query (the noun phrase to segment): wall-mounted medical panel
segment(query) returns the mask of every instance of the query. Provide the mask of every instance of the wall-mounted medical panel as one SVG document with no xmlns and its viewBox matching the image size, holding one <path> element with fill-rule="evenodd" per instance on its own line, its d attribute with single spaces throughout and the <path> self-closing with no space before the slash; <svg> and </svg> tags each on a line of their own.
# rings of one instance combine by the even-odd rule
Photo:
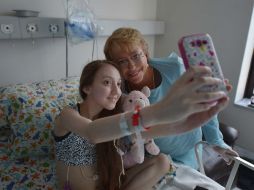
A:
<svg viewBox="0 0 254 190">
<path fill-rule="evenodd" d="M 0 39 L 17 39 L 40 38 L 58 38 L 65 37 L 65 18 L 58 18 L 36 17 L 24 17 L 4 16 L 0 16 Z M 137 29 L 144 35 L 161 35 L 165 33 L 165 22 L 161 21 L 149 20 L 114 20 L 98 19 L 97 22 L 101 29 L 99 32 L 99 36 L 109 36 L 116 29 L 120 27 L 132 27 Z"/>
<path fill-rule="evenodd" d="M 65 37 L 65 30 L 64 23 L 65 19 L 61 18 L 57 18 L 29 17 L 19 17 L 1 16 L 0 19 L 0 39 L 17 39 L 38 38 L 52 38 Z"/>
</svg>

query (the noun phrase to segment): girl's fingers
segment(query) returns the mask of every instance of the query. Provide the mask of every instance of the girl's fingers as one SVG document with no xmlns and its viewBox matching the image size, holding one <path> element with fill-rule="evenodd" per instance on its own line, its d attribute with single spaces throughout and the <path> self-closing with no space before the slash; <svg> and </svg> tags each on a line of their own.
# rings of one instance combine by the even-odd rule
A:
<svg viewBox="0 0 254 190">
<path fill-rule="evenodd" d="M 172 122 L 178 121 L 191 115 L 197 113 L 204 112 L 204 111 L 210 114 L 216 114 L 225 107 L 228 102 L 228 98 L 225 92 L 221 91 L 209 92 L 204 91 L 200 91 L 200 88 L 211 85 L 217 85 L 223 82 L 223 81 L 217 78 L 210 77 L 211 71 L 209 67 L 201 66 L 203 67 L 192 67 L 181 76 L 173 85 L 169 91 L 167 95 L 159 105 L 155 107 L 160 111 L 161 122 Z M 177 106 L 177 110 L 173 109 Z M 172 116 L 169 119 L 168 115 Z M 166 113 L 162 115 L 161 113 Z"/>
<path fill-rule="evenodd" d="M 229 101 L 229 97 L 223 97 L 225 98 L 220 98 L 222 99 L 218 100 L 217 105 L 211 108 L 211 110 L 209 110 L 211 115 L 212 113 L 213 115 L 216 114 L 224 109 L 226 109 L 224 108 L 228 105 Z"/>
<path fill-rule="evenodd" d="M 194 105 L 193 110 L 195 110 L 195 112 L 197 112 L 208 111 L 211 116 L 212 116 L 223 110 L 228 104 L 229 103 L 229 99 L 228 97 L 224 97 L 220 99 L 220 100 L 208 103 L 204 103 L 196 104 Z"/>
<path fill-rule="evenodd" d="M 180 79 L 181 79 L 180 81 L 184 83 L 186 83 L 192 81 L 194 77 L 206 75 L 207 76 L 211 75 L 211 73 L 212 73 L 210 68 L 205 66 L 193 66 L 191 67 L 187 70 L 186 71 L 181 77 Z"/>
<path fill-rule="evenodd" d="M 191 86 L 190 86 L 194 91 L 198 90 L 203 87 L 206 86 L 215 85 L 219 85 L 219 84 L 224 82 L 221 79 L 205 76 L 202 77 L 194 78 L 190 83 Z"/>
<path fill-rule="evenodd" d="M 225 92 L 223 91 L 219 91 L 215 92 L 197 92 L 195 97 L 194 95 L 193 98 L 193 103 L 210 103 L 214 101 L 216 101 L 227 96 Z"/>
<path fill-rule="evenodd" d="M 211 75 L 212 73 L 212 71 L 210 67 L 204 66 L 192 66 L 187 70 L 190 70 L 194 75 L 195 76 Z"/>
<path fill-rule="evenodd" d="M 194 104 L 193 107 L 193 111 L 194 111 L 196 112 L 192 112 L 194 113 L 206 111 L 210 109 L 212 107 L 211 104 L 205 103 L 200 103 L 198 104 Z M 217 105 L 217 102 L 216 103 Z"/>
<path fill-rule="evenodd" d="M 191 113 L 195 113 L 208 110 L 213 107 L 217 106 L 219 104 L 224 103 L 225 99 L 227 99 L 227 95 L 223 91 L 219 91 L 217 92 L 202 92 L 194 94 L 190 94 L 190 97 L 185 99 L 183 103 L 184 103 L 185 107 L 186 107 L 186 111 L 188 111 Z M 187 109 L 188 106 L 189 109 Z M 221 101 L 222 100 L 224 101 Z"/>
</svg>

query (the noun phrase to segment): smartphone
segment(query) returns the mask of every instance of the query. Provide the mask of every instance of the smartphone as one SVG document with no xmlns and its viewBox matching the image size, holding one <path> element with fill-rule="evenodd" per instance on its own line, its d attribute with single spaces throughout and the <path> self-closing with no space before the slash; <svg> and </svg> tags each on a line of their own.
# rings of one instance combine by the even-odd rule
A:
<svg viewBox="0 0 254 190">
<path fill-rule="evenodd" d="M 212 72 L 212 77 L 220 78 L 223 82 L 221 84 L 217 85 L 213 85 L 205 86 L 200 89 L 200 91 L 206 91 L 210 92 L 215 91 L 222 91 L 220 90 L 227 92 L 223 74 L 221 69 L 215 49 L 213 44 L 212 39 L 209 34 L 191 34 L 193 35 L 184 36 L 178 41 L 178 45 L 180 53 L 183 59 L 186 70 L 192 65 L 195 65 L 208 66 L 211 68 Z"/>
</svg>

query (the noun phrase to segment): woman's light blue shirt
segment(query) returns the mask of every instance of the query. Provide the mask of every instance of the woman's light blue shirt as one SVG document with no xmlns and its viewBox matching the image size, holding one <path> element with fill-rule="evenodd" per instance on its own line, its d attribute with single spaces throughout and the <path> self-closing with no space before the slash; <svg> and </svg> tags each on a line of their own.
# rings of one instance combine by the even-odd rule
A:
<svg viewBox="0 0 254 190">
<path fill-rule="evenodd" d="M 229 146 L 224 143 L 222 134 L 219 129 L 219 125 L 217 117 L 213 117 L 206 125 L 183 134 L 164 137 L 155 139 L 156 144 L 160 147 L 161 152 L 171 156 L 174 161 L 182 163 L 190 166 L 193 168 L 197 169 L 198 167 L 196 159 L 195 154 L 194 148 L 196 143 L 202 140 L 202 131 L 205 138 L 208 143 L 220 146 L 226 148 Z M 149 64 L 153 67 L 160 72 L 162 78 L 161 83 L 157 88 L 151 90 L 151 94 L 149 98 L 151 104 L 156 102 L 163 98 L 170 88 L 174 81 L 178 79 L 185 71 L 183 63 L 181 58 L 175 53 L 171 53 L 168 57 L 160 58 L 153 58 L 149 60 Z"/>
</svg>

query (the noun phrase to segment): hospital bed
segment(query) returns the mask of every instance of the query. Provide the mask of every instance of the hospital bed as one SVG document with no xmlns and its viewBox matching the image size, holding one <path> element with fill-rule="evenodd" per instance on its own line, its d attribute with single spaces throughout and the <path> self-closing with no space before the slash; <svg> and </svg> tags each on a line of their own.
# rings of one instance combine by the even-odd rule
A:
<svg viewBox="0 0 254 190">
<path fill-rule="evenodd" d="M 226 184 L 225 189 L 226 190 L 231 190 L 233 187 L 233 183 L 236 177 L 236 175 L 240 165 L 243 165 L 245 167 L 249 168 L 249 169 L 254 171 L 254 164 L 251 163 L 247 161 L 242 158 L 238 157 L 234 157 L 233 160 L 233 166 Z M 206 175 L 203 163 L 202 154 L 199 150 L 198 152 L 198 148 L 201 144 L 201 146 L 212 146 L 207 143 L 208 142 L 202 141 L 200 141 L 200 142 L 196 144 L 195 149 L 196 156 L 199 166 L 199 171 L 204 175 Z"/>
</svg>

